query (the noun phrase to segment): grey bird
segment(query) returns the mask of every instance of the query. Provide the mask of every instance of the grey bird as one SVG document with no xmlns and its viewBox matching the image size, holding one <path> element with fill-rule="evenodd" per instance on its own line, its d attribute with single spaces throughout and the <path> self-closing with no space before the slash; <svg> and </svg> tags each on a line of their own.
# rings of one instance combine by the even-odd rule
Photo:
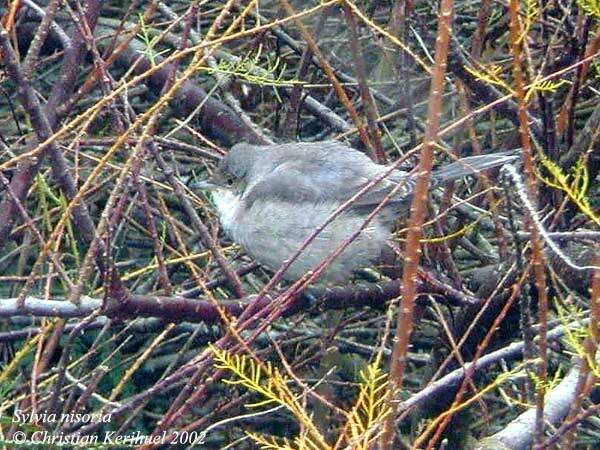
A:
<svg viewBox="0 0 600 450">
<path fill-rule="evenodd" d="M 196 187 L 210 190 L 222 226 L 226 233 L 257 261 L 270 270 L 276 271 L 298 251 L 304 241 L 342 205 L 370 182 L 389 169 L 385 166 L 377 164 L 364 154 L 340 142 L 326 141 L 309 143 L 293 143 L 259 146 L 243 143 L 235 145 L 221 161 L 209 180 L 197 183 Z M 401 170 L 394 170 L 327 225 L 305 249 L 286 271 L 283 278 L 292 282 L 316 267 L 362 226 L 369 213 L 400 183 L 400 188 L 369 224 L 322 273 L 318 282 L 335 285 L 346 284 L 358 269 L 373 265 L 379 258 L 394 229 L 397 219 L 407 217 L 417 176 Z M 464 176 L 509 163 L 517 158 L 513 151 L 463 158 L 443 167 L 432 174 L 432 187 Z"/>
</svg>

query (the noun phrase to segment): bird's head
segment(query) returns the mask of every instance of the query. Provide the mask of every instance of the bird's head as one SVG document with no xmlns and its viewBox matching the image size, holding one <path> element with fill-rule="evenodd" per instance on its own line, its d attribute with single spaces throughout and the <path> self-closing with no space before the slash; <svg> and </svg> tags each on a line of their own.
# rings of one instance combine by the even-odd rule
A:
<svg viewBox="0 0 600 450">
<path fill-rule="evenodd" d="M 212 192 L 221 191 L 226 191 L 235 192 L 239 190 L 242 180 L 234 174 L 228 171 L 219 165 L 208 178 L 194 183 L 193 186 L 195 188 Z"/>
<path fill-rule="evenodd" d="M 247 144 L 237 144 L 229 152 L 219 163 L 217 167 L 207 179 L 194 183 L 193 187 L 196 188 L 213 192 L 222 191 L 240 195 L 248 184 L 249 179 L 254 170 L 255 164 L 259 157 L 259 153 L 255 150 L 258 148 Z"/>
<path fill-rule="evenodd" d="M 254 165 L 256 158 L 252 147 L 245 144 L 238 144 L 232 148 L 228 154 L 222 158 L 218 165 L 212 172 L 210 176 L 200 181 L 196 181 L 191 184 L 191 188 L 208 191 L 214 205 L 218 212 L 221 223 L 226 231 L 230 231 L 235 226 L 237 213 L 242 206 L 243 202 L 242 198 L 251 178 Z"/>
</svg>

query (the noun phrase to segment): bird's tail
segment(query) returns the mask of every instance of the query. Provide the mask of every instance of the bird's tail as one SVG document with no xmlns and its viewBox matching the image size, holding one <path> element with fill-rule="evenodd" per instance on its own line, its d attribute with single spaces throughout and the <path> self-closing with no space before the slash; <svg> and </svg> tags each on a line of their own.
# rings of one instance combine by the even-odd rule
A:
<svg viewBox="0 0 600 450">
<path fill-rule="evenodd" d="M 500 166 L 514 161 L 521 156 L 514 151 L 473 156 L 462 158 L 437 170 L 433 174 L 433 178 L 434 184 L 441 184 L 468 175 L 476 174 L 488 169 Z"/>
</svg>

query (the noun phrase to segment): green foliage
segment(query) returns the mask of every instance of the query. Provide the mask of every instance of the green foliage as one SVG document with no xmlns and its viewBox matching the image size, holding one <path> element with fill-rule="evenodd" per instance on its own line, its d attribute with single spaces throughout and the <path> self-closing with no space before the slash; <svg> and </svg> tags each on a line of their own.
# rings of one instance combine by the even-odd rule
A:
<svg viewBox="0 0 600 450">
<path fill-rule="evenodd" d="M 593 211 L 587 193 L 590 183 L 588 171 L 584 160 L 580 158 L 572 169 L 570 174 L 564 172 L 562 168 L 557 164 L 549 159 L 546 155 L 541 154 L 540 161 L 549 173 L 551 177 L 546 177 L 540 174 L 538 176 L 545 184 L 565 192 L 570 199 L 574 202 L 583 213 L 600 227 L 600 216 Z"/>
<path fill-rule="evenodd" d="M 578 5 L 586 14 L 591 16 L 598 20 L 600 17 L 600 0 L 577 0 Z"/>
<path fill-rule="evenodd" d="M 559 383 L 562 377 L 562 372 L 559 370 L 557 370 L 552 378 L 549 378 L 545 380 L 540 379 L 538 375 L 533 371 L 531 371 L 528 373 L 533 382 L 535 389 L 538 390 L 543 386 L 545 392 L 548 392 L 554 389 Z"/>
<path fill-rule="evenodd" d="M 329 449 L 330 447 L 320 430 L 313 420 L 312 414 L 307 410 L 304 399 L 306 392 L 295 394 L 291 388 L 294 378 L 283 374 L 269 362 L 265 363 L 244 355 L 232 354 L 213 346 L 211 348 L 215 356 L 215 367 L 232 373 L 234 377 L 223 381 L 228 384 L 242 386 L 264 398 L 247 406 L 251 408 L 275 405 L 286 409 L 293 414 L 303 432 L 292 439 L 279 439 L 254 433 L 247 433 L 262 449 L 297 450 L 304 449 Z M 373 443 L 380 435 L 382 422 L 391 412 L 389 401 L 391 393 L 388 384 L 388 375 L 379 368 L 380 359 L 378 359 L 361 372 L 361 380 L 358 397 L 353 408 L 346 414 L 347 422 L 340 440 L 347 441 L 352 449 L 369 449 Z"/>
<path fill-rule="evenodd" d="M 248 407 L 259 407 L 275 403 L 285 406 L 293 401 L 294 396 L 288 397 L 289 392 L 286 387 L 289 380 L 276 368 L 272 367 L 270 361 L 263 365 L 259 364 L 252 359 L 244 355 L 232 354 L 213 348 L 217 362 L 215 367 L 219 369 L 226 369 L 232 372 L 236 378 L 224 380 L 225 383 L 232 385 L 239 385 L 259 394 L 265 398 L 264 400 L 256 403 L 245 405 Z"/>
<path fill-rule="evenodd" d="M 491 64 L 486 66 L 482 65 L 477 69 L 465 65 L 465 69 L 470 73 L 477 79 L 485 83 L 493 85 L 501 88 L 508 93 L 513 93 L 512 87 L 502 78 L 503 72 L 503 67 L 497 65 Z"/>
<path fill-rule="evenodd" d="M 524 31 L 522 37 L 526 36 L 537 19 L 539 15 L 540 11 L 540 6 L 539 8 L 538 0 L 524 0 L 525 8 L 525 14 Z"/>
<path fill-rule="evenodd" d="M 541 80 L 535 79 L 531 84 L 525 95 L 525 101 L 528 102 L 532 99 L 533 95 L 539 92 L 551 93 L 555 93 L 563 85 L 567 84 L 567 80 L 560 80 L 556 81 L 550 80 Z"/>
<path fill-rule="evenodd" d="M 360 385 L 360 392 L 356 403 L 351 413 L 349 423 L 349 427 L 351 434 L 351 442 L 358 444 L 358 448 L 363 448 L 368 449 L 373 442 L 379 437 L 382 431 L 381 427 L 374 426 L 382 422 L 392 412 L 388 402 L 390 394 L 388 376 L 378 365 L 377 361 L 361 371 L 362 381 Z"/>
<path fill-rule="evenodd" d="M 162 56 L 170 51 L 167 49 L 160 51 L 156 51 L 155 47 L 159 43 L 162 38 L 160 34 L 152 36 L 154 34 L 149 26 L 145 22 L 143 14 L 139 14 L 139 19 L 141 32 L 137 35 L 141 40 L 144 44 L 144 49 L 140 53 L 146 56 L 151 63 L 152 67 L 156 65 L 158 56 Z"/>
<path fill-rule="evenodd" d="M 303 84 L 302 81 L 295 79 L 285 79 L 286 65 L 281 63 L 280 58 L 273 58 L 269 56 L 266 57 L 266 68 L 260 66 L 260 52 L 253 57 L 249 56 L 242 58 L 238 61 L 232 61 L 220 60 L 216 68 L 208 67 L 202 67 L 202 71 L 212 74 L 217 73 L 235 76 L 243 79 L 251 83 L 257 84 L 261 86 L 288 86 L 296 84 Z M 260 68 L 259 72 L 254 69 Z"/>
<path fill-rule="evenodd" d="M 17 375 L 11 378 L 5 379 L 0 385 L 0 400 L 1 400 L 11 395 L 23 380 L 21 374 L 17 374 Z M 0 370 L 4 370 L 4 367 L 0 367 Z"/>
<path fill-rule="evenodd" d="M 63 214 L 67 210 L 69 203 L 66 198 L 61 192 L 57 193 L 51 188 L 42 174 L 38 174 L 36 178 L 38 189 L 39 204 L 42 211 L 42 221 L 46 231 L 51 232 L 54 227 L 51 220 L 51 208 L 58 207 Z M 80 257 L 79 250 L 77 246 L 77 240 L 75 231 L 71 220 L 67 219 L 65 223 L 66 235 L 66 242 L 69 247 L 75 261 L 75 266 L 79 268 Z"/>
<path fill-rule="evenodd" d="M 576 324 L 588 314 L 574 305 L 564 306 L 556 301 L 556 309 L 561 323 L 565 330 L 565 340 L 572 350 L 574 354 L 585 360 L 596 378 L 600 380 L 600 363 L 595 357 L 595 355 L 591 355 L 584 345 L 585 341 L 592 338 L 590 328 L 583 325 Z"/>
</svg>

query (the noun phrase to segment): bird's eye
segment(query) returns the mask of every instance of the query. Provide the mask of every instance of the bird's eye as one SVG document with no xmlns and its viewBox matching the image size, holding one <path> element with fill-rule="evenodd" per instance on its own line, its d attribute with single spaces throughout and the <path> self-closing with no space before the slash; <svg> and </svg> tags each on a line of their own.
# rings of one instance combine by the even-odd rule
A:
<svg viewBox="0 0 600 450">
<path fill-rule="evenodd" d="M 226 182 L 228 186 L 232 186 L 234 183 L 234 181 L 232 177 L 227 177 Z"/>
</svg>

